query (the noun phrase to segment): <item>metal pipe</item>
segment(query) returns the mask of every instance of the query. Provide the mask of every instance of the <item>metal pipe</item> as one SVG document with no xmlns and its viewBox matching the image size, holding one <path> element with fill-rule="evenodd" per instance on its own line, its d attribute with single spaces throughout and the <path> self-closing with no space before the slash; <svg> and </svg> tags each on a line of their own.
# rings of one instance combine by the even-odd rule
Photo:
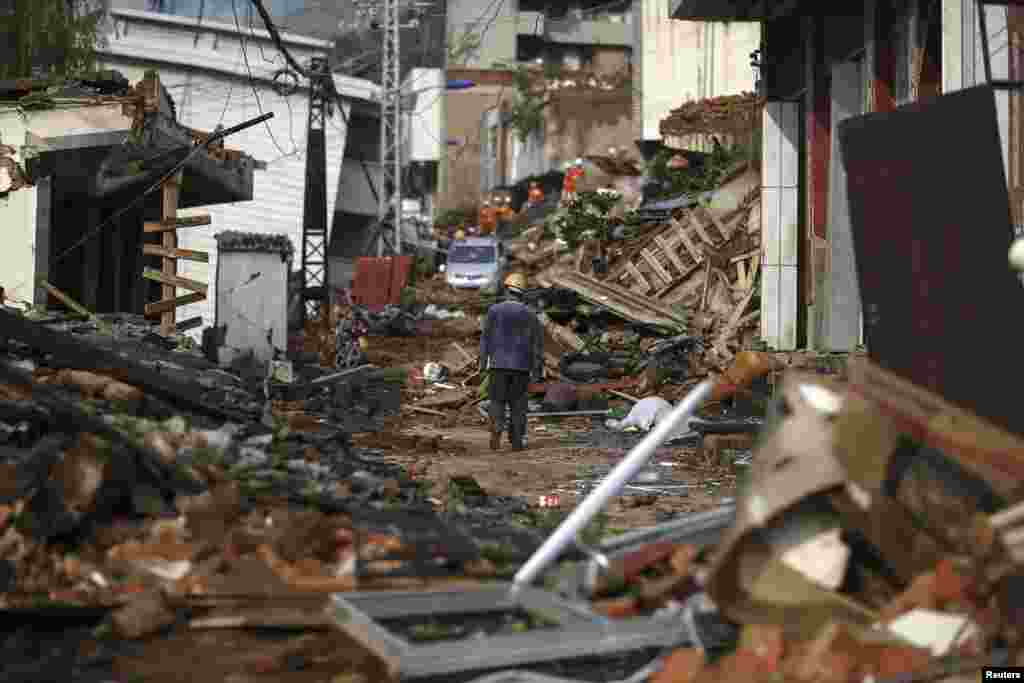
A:
<svg viewBox="0 0 1024 683">
<path fill-rule="evenodd" d="M 708 398 L 714 386 L 714 381 L 706 380 L 696 386 L 670 414 L 614 468 L 608 476 L 588 497 L 583 500 L 514 576 L 515 587 L 531 584 L 577 536 L 601 509 L 631 481 L 663 442 Z"/>
</svg>

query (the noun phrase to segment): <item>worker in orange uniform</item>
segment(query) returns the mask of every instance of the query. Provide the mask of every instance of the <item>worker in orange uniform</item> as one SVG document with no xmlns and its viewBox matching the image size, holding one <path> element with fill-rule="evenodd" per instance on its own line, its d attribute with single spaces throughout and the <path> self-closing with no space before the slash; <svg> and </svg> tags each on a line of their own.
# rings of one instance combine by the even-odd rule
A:
<svg viewBox="0 0 1024 683">
<path fill-rule="evenodd" d="M 577 159 L 567 171 L 564 178 L 563 185 L 563 202 L 567 203 L 577 199 L 577 189 L 578 181 L 584 174 L 583 163 L 582 159 Z"/>
<path fill-rule="evenodd" d="M 479 211 L 479 221 L 480 235 L 489 235 L 495 232 L 497 225 L 497 212 L 489 199 L 484 201 Z"/>
<path fill-rule="evenodd" d="M 531 181 L 529 184 L 527 204 L 530 206 L 537 206 L 544 202 L 545 196 L 539 182 L 535 181 Z"/>
<path fill-rule="evenodd" d="M 515 212 L 512 208 L 511 203 L 512 199 L 510 193 L 506 192 L 498 195 L 496 202 L 497 204 L 497 217 L 499 221 L 509 220 L 514 216 Z"/>
</svg>

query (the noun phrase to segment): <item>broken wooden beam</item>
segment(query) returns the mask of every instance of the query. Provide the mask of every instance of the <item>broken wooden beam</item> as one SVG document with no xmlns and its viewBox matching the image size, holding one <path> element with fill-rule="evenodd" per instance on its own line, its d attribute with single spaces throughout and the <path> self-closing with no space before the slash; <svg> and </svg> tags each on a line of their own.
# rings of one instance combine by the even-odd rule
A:
<svg viewBox="0 0 1024 683">
<path fill-rule="evenodd" d="M 110 325 L 102 321 L 93 313 L 44 279 L 38 281 L 51 296 L 57 299 L 71 310 L 85 317 L 91 321 L 97 324 L 101 331 L 110 331 Z"/>
<path fill-rule="evenodd" d="M 209 254 L 206 252 L 176 248 L 166 248 L 161 245 L 147 244 L 142 246 L 144 255 L 159 256 L 165 258 L 187 260 L 198 262 L 209 263 Z"/>
<path fill-rule="evenodd" d="M 243 423 L 248 422 L 248 417 L 236 411 L 211 405 L 198 385 L 179 380 L 169 375 L 146 367 L 132 360 L 79 338 L 51 330 L 44 326 L 28 320 L 17 314 L 0 309 L 0 336 L 16 340 L 32 348 L 39 353 L 52 355 L 56 361 L 77 369 L 92 370 L 113 376 L 126 383 L 131 384 L 160 398 L 215 418 Z"/>
<path fill-rule="evenodd" d="M 197 227 L 205 226 L 211 224 L 211 216 L 207 213 L 185 216 L 179 216 L 172 220 L 164 220 L 157 222 L 144 222 L 144 233 L 159 233 L 173 231 L 180 228 Z"/>
<path fill-rule="evenodd" d="M 158 282 L 166 286 L 190 290 L 194 292 L 200 292 L 205 295 L 208 290 L 208 284 L 176 275 L 172 275 L 148 268 L 143 271 L 143 278 L 153 281 Z"/>
<path fill-rule="evenodd" d="M 441 411 L 414 405 L 406 406 L 411 411 L 423 414 L 440 417 L 445 417 L 448 415 Z"/>
<path fill-rule="evenodd" d="M 620 287 L 571 271 L 562 271 L 549 278 L 557 286 L 574 291 L 587 302 L 605 307 L 618 316 L 630 321 L 668 328 L 684 327 L 687 323 L 686 316 L 648 297 L 640 295 L 633 291 Z"/>
<path fill-rule="evenodd" d="M 583 339 L 566 327 L 559 325 L 548 319 L 544 323 L 544 327 L 555 341 L 568 347 L 575 351 L 581 351 L 586 345 Z"/>
<path fill-rule="evenodd" d="M 201 292 L 195 292 L 184 295 L 174 298 L 146 304 L 144 311 L 146 316 L 160 315 L 168 311 L 174 310 L 179 307 L 203 301 L 206 299 L 206 294 Z"/>
</svg>

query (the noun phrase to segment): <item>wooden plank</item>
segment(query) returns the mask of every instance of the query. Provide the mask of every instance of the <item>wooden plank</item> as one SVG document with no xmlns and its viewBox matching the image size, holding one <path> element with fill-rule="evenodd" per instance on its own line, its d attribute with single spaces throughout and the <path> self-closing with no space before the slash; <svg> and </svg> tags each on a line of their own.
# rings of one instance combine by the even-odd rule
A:
<svg viewBox="0 0 1024 683">
<path fill-rule="evenodd" d="M 570 348 L 575 351 L 581 351 L 585 346 L 584 340 L 567 327 L 557 324 L 550 320 L 546 320 L 544 326 L 552 338 L 558 343 Z"/>
<path fill-rule="evenodd" d="M 737 263 L 737 262 L 749 259 L 760 254 L 760 249 L 755 249 L 744 253 L 730 258 L 730 263 Z"/>
<path fill-rule="evenodd" d="M 753 258 L 751 262 L 751 266 L 748 278 L 748 286 L 752 288 L 756 285 L 761 259 L 759 251 Z"/>
<path fill-rule="evenodd" d="M 175 206 L 175 215 L 170 218 L 165 218 L 158 222 L 144 222 L 144 233 L 165 233 L 169 231 L 174 231 L 180 228 L 199 227 L 209 225 L 212 223 L 211 216 L 207 213 L 197 215 L 181 216 L 176 215 L 177 208 Z"/>
<path fill-rule="evenodd" d="M 182 332 L 203 326 L 203 320 L 202 316 L 196 316 L 186 320 L 176 323 L 176 332 Z"/>
<path fill-rule="evenodd" d="M 161 283 L 166 287 L 171 287 L 172 294 L 175 288 L 187 289 L 196 292 L 201 292 L 205 294 L 208 290 L 208 285 L 205 283 L 175 275 L 171 275 L 152 269 L 146 268 L 143 273 L 143 278 Z"/>
<path fill-rule="evenodd" d="M 209 254 L 206 252 L 176 248 L 166 248 L 161 245 L 149 244 L 143 245 L 143 253 L 147 255 L 156 256 L 172 259 L 180 259 L 206 263 L 209 263 Z"/>
<path fill-rule="evenodd" d="M 680 240 L 695 263 L 700 263 L 704 257 L 702 251 L 697 249 L 690 237 L 688 233 L 688 229 L 692 221 L 689 214 L 685 214 L 686 220 L 686 224 L 676 222 L 677 228 L 677 234 Z"/>
<path fill-rule="evenodd" d="M 145 305 L 145 315 L 149 316 L 154 315 L 159 315 L 169 310 L 173 310 L 181 306 L 202 302 L 206 299 L 205 293 L 199 292 L 194 292 L 182 296 Z"/>
<path fill-rule="evenodd" d="M 733 226 L 727 226 L 718 218 L 712 210 L 704 208 L 701 208 L 702 214 L 707 217 L 708 221 L 713 225 L 722 237 L 724 241 L 728 241 L 731 237 L 734 231 Z"/>
<path fill-rule="evenodd" d="M 655 243 L 662 249 L 666 256 L 679 272 L 682 277 L 688 270 L 684 265 L 670 242 L 659 235 L 654 238 Z"/>
<path fill-rule="evenodd" d="M 174 249 L 178 247 L 176 231 L 177 216 L 183 172 L 179 171 L 174 177 L 165 181 L 162 187 L 162 225 L 173 224 L 175 228 L 164 231 L 161 238 L 163 248 Z M 173 307 L 161 314 L 161 320 L 160 329 L 162 334 L 168 336 L 173 333 L 176 319 L 176 307 Z M 169 278 L 177 276 L 177 260 L 164 258 L 162 262 L 162 275 Z M 175 298 L 176 292 L 174 283 L 164 283 L 161 295 L 163 300 L 169 300 Z"/>
<path fill-rule="evenodd" d="M 566 270 L 553 275 L 551 279 L 554 285 L 574 290 L 587 302 L 606 307 L 624 319 L 672 328 L 687 325 L 687 318 L 678 311 L 654 300 L 650 297 L 633 292 L 603 281 Z"/>
<path fill-rule="evenodd" d="M 717 340 L 713 343 L 717 351 L 725 350 L 725 344 L 729 339 L 738 329 L 745 310 L 749 304 L 753 296 L 755 290 L 751 288 L 740 302 L 735 307 L 728 321 L 719 334 Z"/>
<path fill-rule="evenodd" d="M 71 310 L 85 317 L 96 324 L 100 331 L 107 333 L 113 332 L 110 324 L 101 320 L 93 313 L 60 290 L 44 279 L 40 279 L 39 284 L 43 286 L 49 294 L 57 299 Z"/>
<path fill-rule="evenodd" d="M 938 395 L 872 363 L 867 358 L 851 357 L 848 361 L 850 389 L 867 400 L 895 421 L 900 431 L 943 452 L 944 456 L 954 460 L 963 468 L 986 481 L 996 493 L 1012 500 L 1020 481 L 1024 476 L 1024 441 L 1018 436 L 964 408 L 955 405 Z"/>
<path fill-rule="evenodd" d="M 650 266 L 655 275 L 663 281 L 666 285 L 670 284 L 673 280 L 672 276 L 665 269 L 661 264 L 653 252 L 649 249 L 645 249 L 641 251 L 641 256 Z"/>
<path fill-rule="evenodd" d="M 649 282 L 639 270 L 634 263 L 628 262 L 626 265 L 627 272 L 633 277 L 636 284 L 641 292 L 645 293 L 651 290 L 652 286 Z"/>
<path fill-rule="evenodd" d="M 707 245 L 714 246 L 715 244 L 702 223 L 700 217 L 694 214 L 691 223 L 693 228 Z"/>
</svg>

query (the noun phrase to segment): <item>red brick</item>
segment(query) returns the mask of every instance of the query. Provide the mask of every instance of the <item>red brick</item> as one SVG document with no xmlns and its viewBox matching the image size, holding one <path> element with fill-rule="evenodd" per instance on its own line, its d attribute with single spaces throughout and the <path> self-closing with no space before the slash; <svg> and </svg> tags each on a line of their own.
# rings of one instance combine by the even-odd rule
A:
<svg viewBox="0 0 1024 683">
<path fill-rule="evenodd" d="M 918 608 L 935 610 L 938 606 L 935 592 L 936 576 L 935 572 L 929 572 L 916 577 L 907 589 L 881 610 L 880 616 L 883 623 L 887 623 L 908 612 Z"/>
<path fill-rule="evenodd" d="M 785 648 L 782 626 L 763 624 L 747 624 L 742 630 L 738 648 L 742 650 L 748 650 L 764 660 L 763 667 L 769 672 L 779 671 Z"/>
<path fill-rule="evenodd" d="M 938 603 L 963 603 L 969 598 L 970 588 L 970 580 L 957 567 L 952 559 L 946 558 L 936 566 L 933 593 Z"/>
<path fill-rule="evenodd" d="M 928 669 L 931 664 L 931 656 L 929 651 L 913 647 L 892 646 L 879 648 L 877 655 L 877 661 L 876 676 L 883 679 L 919 673 Z"/>
<path fill-rule="evenodd" d="M 848 667 L 853 670 L 862 658 L 864 648 L 849 632 L 845 625 L 834 622 L 827 625 L 821 630 L 816 638 L 803 648 L 804 652 L 795 664 L 793 674 L 798 680 L 816 681 L 826 676 L 827 671 Z"/>
<path fill-rule="evenodd" d="M 613 619 L 623 618 L 635 616 L 639 615 L 639 606 L 635 597 L 625 597 L 598 601 L 592 604 L 593 609 L 598 613 Z"/>
<path fill-rule="evenodd" d="M 767 679 L 772 673 L 765 665 L 765 659 L 750 650 L 740 649 L 724 657 L 715 668 L 714 677 L 707 680 L 713 680 L 717 683 L 750 683 Z"/>
<path fill-rule="evenodd" d="M 690 683 L 696 681 L 699 675 L 704 671 L 705 665 L 704 653 L 694 648 L 682 648 L 674 651 L 667 657 L 661 670 L 651 678 L 651 683 Z"/>
</svg>

